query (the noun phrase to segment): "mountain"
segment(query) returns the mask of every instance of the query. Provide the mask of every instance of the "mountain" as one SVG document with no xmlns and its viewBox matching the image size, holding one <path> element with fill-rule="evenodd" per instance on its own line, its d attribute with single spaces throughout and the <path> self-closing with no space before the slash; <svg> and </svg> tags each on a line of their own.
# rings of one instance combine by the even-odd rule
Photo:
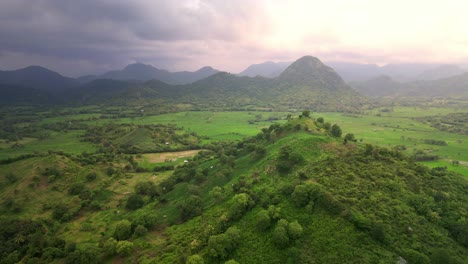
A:
<svg viewBox="0 0 468 264">
<path fill-rule="evenodd" d="M 394 80 L 401 82 L 409 82 L 419 80 L 433 80 L 445 78 L 460 74 L 467 71 L 456 65 L 419 64 L 415 63 L 401 64 L 388 64 L 381 67 L 377 65 L 373 64 L 345 63 L 343 62 L 326 62 L 326 64 L 334 68 L 337 73 L 347 82 L 360 82 L 370 80 L 384 75 L 390 77 Z"/>
<path fill-rule="evenodd" d="M 379 76 L 366 81 L 358 82 L 350 82 L 350 85 L 360 93 L 364 95 L 371 96 L 380 97 L 385 96 L 394 95 L 400 91 L 402 84 L 398 82 L 393 80 L 390 76 L 384 75 Z"/>
<path fill-rule="evenodd" d="M 172 73 L 172 77 L 175 81 L 175 82 L 171 84 L 187 84 L 191 83 L 213 75 L 219 72 L 219 71 L 209 66 L 205 66 L 194 72 L 185 71 Z M 169 83 L 171 82 L 167 82 L 165 83 Z M 164 83 L 164 80 L 160 80 L 163 81 Z"/>
<path fill-rule="evenodd" d="M 351 85 L 359 92 L 367 96 L 390 97 L 417 97 L 424 98 L 433 97 L 456 98 L 468 99 L 468 73 L 462 74 L 446 78 L 434 80 L 423 80 L 408 82 L 398 82 L 387 76 L 382 76 L 363 82 L 352 82 Z"/>
<path fill-rule="evenodd" d="M 24 87 L 32 88 L 43 91 L 55 93 L 71 89 L 79 84 L 75 79 L 71 78 L 65 77 L 55 72 L 43 67 L 39 66 L 30 66 L 25 68 L 16 70 L 8 71 L 0 71 L 0 84 L 5 84 Z"/>
<path fill-rule="evenodd" d="M 458 75 L 447 78 L 429 81 L 417 81 L 405 84 L 401 95 L 409 96 L 432 97 L 447 97 L 468 99 L 468 73 Z"/>
<path fill-rule="evenodd" d="M 434 80 L 446 78 L 454 76 L 459 75 L 465 72 L 467 72 L 457 65 L 440 65 L 440 66 L 433 68 L 429 69 L 425 71 L 419 75 L 417 77 L 418 80 Z"/>
<path fill-rule="evenodd" d="M 156 68 L 150 65 L 139 63 L 134 63 L 126 66 L 124 69 L 120 70 L 111 71 L 101 75 L 89 75 L 77 78 L 82 82 L 87 82 L 98 79 L 107 79 L 127 81 L 135 81 L 142 82 L 154 79 L 170 84 L 176 85 L 177 84 L 184 84 L 191 83 L 219 72 L 211 67 L 204 67 L 194 72 L 185 71 L 179 72 L 170 72 L 166 70 Z"/>
<path fill-rule="evenodd" d="M 251 65 L 237 75 L 242 76 L 246 76 L 251 77 L 260 76 L 269 78 L 273 78 L 278 76 L 292 63 L 290 62 L 275 62 L 267 61 L 267 62 L 256 64 Z"/>
<path fill-rule="evenodd" d="M 293 84 L 294 85 L 303 85 L 314 86 L 327 89 L 328 90 L 339 90 L 347 87 L 347 86 L 340 76 L 331 68 L 322 63 L 318 58 L 310 56 L 304 56 L 293 63 L 288 67 L 279 75 L 278 79 L 280 82 Z"/>
<path fill-rule="evenodd" d="M 339 75 L 331 68 L 323 64 L 319 59 L 306 55 L 290 65 L 280 76 L 273 78 L 238 76 L 224 72 L 220 72 L 192 83 L 183 85 L 169 85 L 158 82 L 129 83 L 117 92 L 111 89 L 105 90 L 96 97 L 89 97 L 90 92 L 89 88 L 82 90 L 82 95 L 77 98 L 88 98 L 95 102 L 100 99 L 108 101 L 109 97 L 123 103 L 132 99 L 145 100 L 162 99 L 166 101 L 191 104 L 200 107 L 209 107 L 213 106 L 234 108 L 251 106 L 264 107 L 309 108 L 315 110 L 342 110 L 361 101 L 361 97 L 341 79 Z M 98 85 L 92 89 L 100 90 Z M 127 97 L 122 97 L 123 93 Z"/>
<path fill-rule="evenodd" d="M 25 104 L 47 104 L 55 102 L 54 97 L 47 92 L 41 90 L 25 87 L 13 85 L 5 84 L 0 84 L 0 105 Z"/>
<path fill-rule="evenodd" d="M 332 67 L 344 80 L 348 82 L 355 81 L 362 81 L 367 80 L 373 78 L 382 74 L 381 68 L 378 65 L 372 64 L 346 63 L 347 62 L 326 62 L 326 64 Z"/>
<path fill-rule="evenodd" d="M 388 64 L 382 67 L 381 68 L 381 74 L 391 76 L 395 80 L 402 82 L 413 81 L 417 79 L 417 77 L 425 71 L 438 67 L 440 65 L 433 64 L 409 63 L 403 63 L 399 64 Z"/>
</svg>

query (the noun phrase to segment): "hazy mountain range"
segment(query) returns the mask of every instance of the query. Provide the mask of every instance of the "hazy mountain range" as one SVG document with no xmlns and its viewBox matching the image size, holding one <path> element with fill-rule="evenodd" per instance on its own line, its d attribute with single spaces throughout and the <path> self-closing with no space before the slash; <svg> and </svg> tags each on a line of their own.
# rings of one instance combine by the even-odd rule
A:
<svg viewBox="0 0 468 264">
<path fill-rule="evenodd" d="M 450 77 L 434 80 L 423 80 L 408 82 L 398 82 L 388 76 L 383 75 L 363 82 L 351 82 L 350 85 L 363 95 L 378 97 L 447 97 L 468 99 L 468 73 L 461 74 Z"/>
<path fill-rule="evenodd" d="M 194 72 L 185 71 L 177 72 L 170 72 L 166 70 L 156 68 L 150 65 L 139 63 L 127 65 L 124 69 L 107 72 L 101 75 L 90 75 L 79 77 L 78 80 L 83 83 L 89 82 L 98 79 L 128 80 L 129 81 L 146 81 L 154 79 L 162 81 L 169 84 L 187 84 L 208 77 L 220 71 L 208 66 L 202 68 Z"/>
<path fill-rule="evenodd" d="M 26 89 L 34 88 L 39 91 L 47 93 L 40 98 L 49 98 L 45 95 L 53 97 L 53 102 L 67 103 L 71 102 L 82 103 L 123 103 L 138 100 L 164 100 L 164 102 L 176 102 L 207 106 L 220 106 L 241 107 L 249 105 L 265 106 L 266 107 L 281 106 L 289 108 L 296 107 L 307 107 L 318 110 L 330 110 L 343 109 L 359 101 L 360 95 L 346 84 L 340 76 L 331 68 L 322 63 L 319 59 L 309 56 L 305 56 L 293 63 L 277 77 L 273 78 L 239 76 L 224 72 L 219 72 L 189 84 L 177 85 L 168 84 L 160 80 L 153 80 L 141 82 L 105 79 L 99 79 L 79 85 L 77 80 L 63 88 L 61 92 L 56 89 L 52 92 L 33 86 L 17 86 L 17 99 L 10 89 L 9 97 L 10 102 L 24 102 L 22 95 L 26 94 Z M 148 69 L 147 65 L 134 65 L 123 70 L 127 73 L 139 69 Z M 139 77 L 149 76 L 145 70 Z M 7 85 L 23 85 L 18 83 L 11 83 Z M 204 72 L 205 68 L 197 72 Z"/>
<path fill-rule="evenodd" d="M 277 63 L 271 62 L 252 65 L 238 75 L 218 71 L 210 67 L 204 67 L 194 72 L 171 72 L 140 63 L 129 65 L 121 70 L 113 71 L 97 76 L 86 76 L 75 79 L 66 77 L 42 67 L 34 66 L 12 71 L 0 71 L 0 91 L 3 103 L 58 103 L 76 102 L 89 103 L 153 99 L 161 99 L 171 101 L 215 105 L 245 106 L 250 104 L 263 105 L 279 105 L 287 107 L 307 107 L 318 110 L 336 110 L 359 102 L 357 93 L 347 85 L 340 75 L 345 76 L 351 86 L 363 95 L 374 96 L 423 96 L 468 97 L 468 74 L 464 74 L 460 67 L 453 65 L 441 65 L 435 66 L 415 64 L 388 65 L 383 67 L 369 64 L 332 63 L 330 68 L 315 57 L 305 56 L 291 64 L 284 62 Z M 401 82 L 404 72 L 423 80 Z M 392 74 L 383 75 L 384 71 Z"/>
<path fill-rule="evenodd" d="M 338 62 L 326 62 L 326 64 L 333 68 L 346 82 L 355 81 L 366 81 L 382 75 L 386 75 L 391 77 L 396 80 L 403 82 L 421 80 L 433 80 L 445 78 L 461 74 L 467 71 L 459 66 L 455 65 L 423 64 L 389 64 L 381 67 L 375 64 L 365 64 Z M 269 61 L 264 63 L 252 65 L 238 75 L 255 77 L 257 75 L 270 78 L 279 76 L 291 63 L 289 62 L 279 62 L 277 63 Z"/>
</svg>

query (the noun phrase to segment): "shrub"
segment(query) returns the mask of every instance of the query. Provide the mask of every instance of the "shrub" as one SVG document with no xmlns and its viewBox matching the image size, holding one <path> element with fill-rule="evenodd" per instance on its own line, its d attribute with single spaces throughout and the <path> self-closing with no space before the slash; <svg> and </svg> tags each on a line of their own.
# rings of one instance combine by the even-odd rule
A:
<svg viewBox="0 0 468 264">
<path fill-rule="evenodd" d="M 140 208 L 143 207 L 144 203 L 144 202 L 143 198 L 139 195 L 135 194 L 131 194 L 127 200 L 126 205 L 126 209 L 131 210 L 135 210 Z"/>
<path fill-rule="evenodd" d="M 134 247 L 134 244 L 131 242 L 127 241 L 123 240 L 125 241 L 119 241 L 116 246 L 116 253 L 123 256 L 129 255 L 132 251 Z"/>
<path fill-rule="evenodd" d="M 79 195 L 81 191 L 85 188 L 85 185 L 82 183 L 74 183 L 70 188 L 68 192 L 71 195 Z"/>
<path fill-rule="evenodd" d="M 113 236 L 116 239 L 120 241 L 121 240 L 125 240 L 129 238 L 132 234 L 132 230 L 131 226 L 132 224 L 130 221 L 126 220 L 121 220 L 116 226 Z"/>
<path fill-rule="evenodd" d="M 186 264 L 204 264 L 204 260 L 203 259 L 200 255 L 194 254 L 196 255 L 189 256 L 187 259 Z"/>
<path fill-rule="evenodd" d="M 235 220 L 240 218 L 249 208 L 252 203 L 251 197 L 248 194 L 244 193 L 239 193 L 241 194 L 237 194 L 233 197 L 231 207 L 229 212 L 230 218 L 234 219 Z"/>
<path fill-rule="evenodd" d="M 262 210 L 258 212 L 256 216 L 255 225 L 257 228 L 257 229 L 262 231 L 267 229 L 270 227 L 271 223 L 271 219 L 269 214 L 267 210 Z"/>
<path fill-rule="evenodd" d="M 341 137 L 342 133 L 342 131 L 340 127 L 336 124 L 334 124 L 331 128 L 331 134 L 333 137 L 337 137 L 337 138 Z"/>
<path fill-rule="evenodd" d="M 302 207 L 308 204 L 309 202 L 309 190 L 307 186 L 305 185 L 298 185 L 294 188 L 294 192 L 291 195 L 291 197 L 293 201 L 298 207 Z"/>
<path fill-rule="evenodd" d="M 282 219 L 280 220 L 279 220 L 273 232 L 273 241 L 276 246 L 280 248 L 284 248 L 288 246 L 290 242 L 287 229 L 288 225 L 287 221 L 283 219 Z"/>
<path fill-rule="evenodd" d="M 93 181 L 97 178 L 97 174 L 93 172 L 94 173 L 88 173 L 90 174 L 86 175 L 86 180 L 89 182 Z"/>
<path fill-rule="evenodd" d="M 299 238 L 302 234 L 303 233 L 303 229 L 301 225 L 297 222 L 299 221 L 294 221 L 288 224 L 288 234 L 290 239 L 295 240 Z"/>
<path fill-rule="evenodd" d="M 209 254 L 213 257 L 223 259 L 227 258 L 230 253 L 236 248 L 240 240 L 240 230 L 235 227 L 230 227 L 225 233 L 217 235 L 210 236 L 208 242 L 208 246 Z"/>
<path fill-rule="evenodd" d="M 186 199 L 180 203 L 178 207 L 180 212 L 180 217 L 182 221 L 186 221 L 192 218 L 201 214 L 203 209 L 202 205 L 202 201 L 200 197 L 195 195 L 191 195 Z"/>
<path fill-rule="evenodd" d="M 103 247 L 104 254 L 108 256 L 113 256 L 116 252 L 117 241 L 113 238 L 109 238 L 108 240 L 104 242 Z"/>
</svg>

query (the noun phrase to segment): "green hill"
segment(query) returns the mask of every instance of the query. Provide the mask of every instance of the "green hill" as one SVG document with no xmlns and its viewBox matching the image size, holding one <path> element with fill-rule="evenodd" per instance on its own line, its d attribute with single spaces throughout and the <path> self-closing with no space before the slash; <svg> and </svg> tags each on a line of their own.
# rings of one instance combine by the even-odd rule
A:
<svg viewBox="0 0 468 264">
<path fill-rule="evenodd" d="M 52 154 L 18 161 L 0 166 L 2 213 L 0 229 L 2 262 L 46 263 L 63 261 L 67 263 L 98 263 L 116 261 L 147 263 L 222 263 L 232 260 L 242 263 L 396 263 L 401 257 L 409 263 L 466 263 L 468 259 L 468 202 L 466 178 L 439 168 L 430 169 L 420 165 L 396 150 L 355 143 L 350 133 L 342 137 L 340 128 L 322 120 L 302 117 L 281 125 L 275 124 L 262 130 L 257 136 L 234 143 L 211 143 L 206 149 L 171 173 L 135 173 L 136 160 L 126 155 L 86 154 L 74 156 Z M 145 137 L 149 130 L 140 128 L 120 140 Z"/>
</svg>

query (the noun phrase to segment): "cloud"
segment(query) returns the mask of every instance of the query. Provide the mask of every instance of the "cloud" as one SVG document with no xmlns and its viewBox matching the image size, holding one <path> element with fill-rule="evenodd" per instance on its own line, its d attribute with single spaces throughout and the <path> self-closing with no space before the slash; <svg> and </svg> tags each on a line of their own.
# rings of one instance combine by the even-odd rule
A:
<svg viewBox="0 0 468 264">
<path fill-rule="evenodd" d="M 186 46 L 187 49 L 178 51 L 187 56 L 193 55 L 189 51 L 204 50 L 203 43 L 224 42 L 241 42 L 249 28 L 249 24 L 257 14 L 257 8 L 248 1 L 236 1 L 236 3 L 225 3 L 225 1 L 164 1 L 140 0 L 132 1 L 112 0 L 85 0 L 75 1 L 53 0 L 37 1 L 7 0 L 0 3 L 0 52 L 5 52 L 38 56 L 49 56 L 56 59 L 71 60 L 84 60 L 97 65 L 101 64 L 122 65 L 137 59 L 159 58 L 168 53 L 178 53 L 173 48 Z M 201 46 L 198 48 L 190 48 L 190 43 Z"/>
<path fill-rule="evenodd" d="M 314 0 L 260 0 L 256 1 L 244 0 L 233 1 L 213 0 L 79 0 L 2 0 L 0 4 L 0 67 L 4 69 L 39 64 L 60 70 L 59 72 L 75 76 L 86 73 L 101 72 L 122 67 L 136 61 L 152 64 L 157 67 L 173 70 L 192 70 L 207 65 L 234 72 L 239 71 L 251 64 L 269 60 L 291 61 L 307 54 L 316 56 L 324 60 L 341 60 L 353 62 L 386 63 L 393 62 L 468 62 L 468 20 L 464 13 L 468 6 L 464 0 L 428 1 L 416 0 L 412 1 L 400 0 L 389 1 L 357 0 L 353 1 L 337 0 L 322 1 Z"/>
</svg>

